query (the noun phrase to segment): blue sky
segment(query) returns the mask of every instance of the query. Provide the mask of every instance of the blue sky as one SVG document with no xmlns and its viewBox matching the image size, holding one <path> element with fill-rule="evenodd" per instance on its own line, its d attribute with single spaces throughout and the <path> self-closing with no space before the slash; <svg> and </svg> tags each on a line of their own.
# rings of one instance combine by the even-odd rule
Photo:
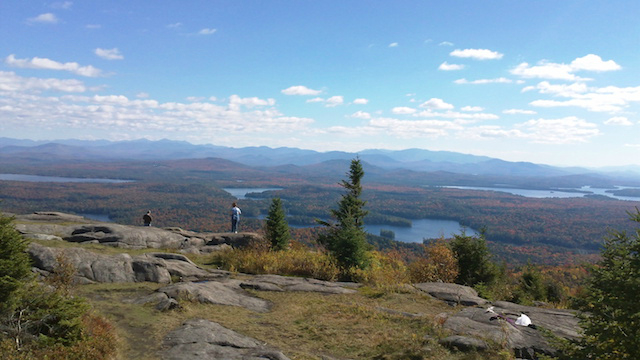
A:
<svg viewBox="0 0 640 360">
<path fill-rule="evenodd" d="M 129 140 L 142 138 L 184 140 L 192 143 L 242 147 L 246 146 L 295 147 L 320 151 L 417 148 L 450 151 L 561 166 L 614 166 L 640 163 L 640 1 L 302 1 L 24 1 L 10 0 L 0 3 L 0 136 L 34 140 L 77 139 Z"/>
</svg>

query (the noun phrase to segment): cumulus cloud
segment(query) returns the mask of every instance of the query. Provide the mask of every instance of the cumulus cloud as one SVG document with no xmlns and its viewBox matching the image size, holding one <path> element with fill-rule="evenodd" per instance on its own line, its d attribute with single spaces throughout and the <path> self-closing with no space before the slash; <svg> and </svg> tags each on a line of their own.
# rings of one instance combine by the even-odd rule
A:
<svg viewBox="0 0 640 360">
<path fill-rule="evenodd" d="M 13 53 L 5 58 L 5 63 L 10 66 L 21 68 L 56 70 L 68 71 L 81 76 L 90 77 L 97 77 L 101 75 L 101 70 L 98 69 L 92 66 L 80 66 L 78 63 L 74 62 L 61 63 L 50 59 L 35 57 L 31 59 L 17 59 Z"/>
<path fill-rule="evenodd" d="M 392 109 L 392 113 L 402 115 L 407 115 L 416 113 L 417 111 L 416 109 L 408 107 L 395 107 Z"/>
<path fill-rule="evenodd" d="M 59 20 L 54 13 L 44 13 L 32 18 L 27 19 L 27 23 L 30 24 L 36 24 L 38 23 L 43 24 L 55 24 L 59 23 Z"/>
<path fill-rule="evenodd" d="M 553 96 L 568 99 L 566 100 L 557 100 L 543 99 L 532 101 L 530 104 L 537 107 L 545 107 L 549 108 L 558 107 L 577 107 L 596 112 L 620 112 L 631 104 L 640 102 L 640 86 L 622 88 L 613 86 L 609 86 L 601 88 L 587 86 L 583 83 L 579 83 L 567 85 L 554 85 L 547 82 L 541 82 L 533 89 L 537 90 L 542 94 L 548 94 Z"/>
<path fill-rule="evenodd" d="M 463 58 L 469 58 L 477 60 L 488 60 L 501 59 L 504 55 L 498 52 L 485 49 L 463 49 L 465 50 L 456 49 L 450 53 L 450 56 L 458 57 Z"/>
<path fill-rule="evenodd" d="M 563 144 L 582 143 L 586 142 L 591 138 L 600 134 L 600 132 L 596 124 L 592 123 L 574 116 L 557 119 L 533 119 L 515 126 L 520 129 L 526 134 L 526 138 L 538 143 Z"/>
<path fill-rule="evenodd" d="M 261 99 L 256 97 L 242 98 L 237 95 L 231 95 L 229 101 L 229 106 L 231 109 L 238 110 L 242 106 L 249 108 L 257 107 L 262 106 L 271 106 L 275 104 L 275 100 L 271 98 L 269 99 Z"/>
<path fill-rule="evenodd" d="M 363 119 L 371 119 L 371 117 L 372 117 L 370 113 L 362 111 L 358 111 L 354 113 L 349 117 Z"/>
<path fill-rule="evenodd" d="M 484 110 L 484 108 L 479 106 L 465 106 L 461 108 L 461 111 L 474 112 L 480 112 Z"/>
<path fill-rule="evenodd" d="M 628 118 L 624 117 L 614 117 L 610 118 L 604 122 L 607 125 L 612 125 L 627 126 L 631 126 L 634 124 Z"/>
<path fill-rule="evenodd" d="M 445 102 L 441 99 L 437 98 L 431 98 L 420 105 L 420 107 L 425 108 L 437 110 L 445 110 L 452 109 L 455 107 L 454 106 Z"/>
<path fill-rule="evenodd" d="M 284 94 L 287 95 L 317 95 L 321 93 L 322 92 L 321 90 L 317 90 L 311 89 L 305 86 L 299 85 L 295 86 L 292 86 L 286 89 L 280 91 Z"/>
<path fill-rule="evenodd" d="M 369 100 L 364 98 L 358 98 L 353 101 L 353 104 L 361 105 L 365 105 L 368 104 Z"/>
<path fill-rule="evenodd" d="M 584 81 L 591 79 L 586 78 L 582 78 L 575 74 L 577 71 L 589 71 L 600 72 L 621 70 L 621 66 L 616 63 L 613 60 L 603 61 L 600 56 L 593 54 L 589 54 L 585 56 L 574 60 L 569 64 L 555 63 L 544 60 L 540 61 L 537 65 L 532 66 L 525 61 L 509 71 L 513 74 L 526 78 L 537 78 L 563 80 L 575 81 L 579 80 Z"/>
<path fill-rule="evenodd" d="M 445 61 L 438 67 L 439 70 L 446 71 L 452 71 L 461 70 L 465 68 L 465 66 L 460 64 L 450 64 Z"/>
<path fill-rule="evenodd" d="M 95 50 L 95 54 L 100 57 L 109 60 L 120 60 L 124 59 L 124 57 L 117 48 L 110 49 L 106 49 L 98 48 L 96 49 Z"/>
<path fill-rule="evenodd" d="M 17 75 L 13 72 L 6 72 L 0 71 L 0 91 L 21 92 L 30 92 L 35 91 L 37 92 L 50 90 L 54 91 L 69 92 L 74 92 L 78 93 L 85 92 L 87 89 L 83 82 L 73 79 L 67 79 L 63 80 L 50 78 L 50 79 L 28 77 L 22 77 Z"/>
<path fill-rule="evenodd" d="M 341 105 L 344 103 L 344 99 L 343 96 L 333 96 L 325 100 L 325 106 L 329 107 L 333 107 Z"/>
<path fill-rule="evenodd" d="M 216 29 L 208 28 L 204 28 L 198 31 L 199 36 L 200 35 L 209 35 L 213 34 L 218 30 Z"/>
<path fill-rule="evenodd" d="M 579 70 L 594 71 L 598 72 L 607 71 L 611 71 L 620 70 L 621 66 L 616 63 L 613 60 L 603 61 L 601 57 L 597 55 L 593 54 L 589 54 L 581 58 L 578 58 L 572 61 L 570 66 L 577 71 Z"/>
</svg>

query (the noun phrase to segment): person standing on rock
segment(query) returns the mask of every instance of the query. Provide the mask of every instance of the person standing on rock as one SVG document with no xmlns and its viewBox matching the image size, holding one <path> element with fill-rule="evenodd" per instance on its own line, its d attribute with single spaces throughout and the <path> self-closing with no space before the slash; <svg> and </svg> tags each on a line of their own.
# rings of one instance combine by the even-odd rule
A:
<svg viewBox="0 0 640 360">
<path fill-rule="evenodd" d="M 240 209 L 235 202 L 232 204 L 231 217 L 231 226 L 232 230 L 230 230 L 234 233 L 237 233 L 238 225 L 240 219 L 241 211 Z"/>
<path fill-rule="evenodd" d="M 152 219 L 151 215 L 151 211 L 149 210 L 143 217 L 144 226 L 151 226 Z"/>
</svg>

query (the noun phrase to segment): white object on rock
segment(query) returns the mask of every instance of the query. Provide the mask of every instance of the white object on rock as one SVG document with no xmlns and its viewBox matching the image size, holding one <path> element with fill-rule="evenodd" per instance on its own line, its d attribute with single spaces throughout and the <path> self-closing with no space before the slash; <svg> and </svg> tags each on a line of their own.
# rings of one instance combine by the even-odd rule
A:
<svg viewBox="0 0 640 360">
<path fill-rule="evenodd" d="M 530 318 L 526 315 L 525 314 L 521 314 L 516 320 L 515 324 L 517 325 L 524 326 L 528 326 L 532 323 Z"/>
</svg>

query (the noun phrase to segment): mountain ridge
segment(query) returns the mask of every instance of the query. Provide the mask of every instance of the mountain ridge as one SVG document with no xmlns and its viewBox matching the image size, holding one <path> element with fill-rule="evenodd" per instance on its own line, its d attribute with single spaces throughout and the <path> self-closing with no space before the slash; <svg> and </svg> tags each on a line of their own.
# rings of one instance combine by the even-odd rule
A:
<svg viewBox="0 0 640 360">
<path fill-rule="evenodd" d="M 627 177 L 640 177 L 640 167 L 631 166 L 620 168 L 608 168 L 604 171 L 577 167 L 559 167 L 528 162 L 512 162 L 489 157 L 446 151 L 434 151 L 416 148 L 400 150 L 368 149 L 357 152 L 332 151 L 324 152 L 288 147 L 271 148 L 266 146 L 256 146 L 236 148 L 209 144 L 197 145 L 184 141 L 177 141 L 165 139 L 155 141 L 144 139 L 111 142 L 106 140 L 78 140 L 74 139 L 46 141 L 23 140 L 0 137 L 0 156 L 9 156 L 21 158 L 40 158 L 52 160 L 142 160 L 146 161 L 215 158 L 219 158 L 250 166 L 260 167 L 307 166 L 320 164 L 327 161 L 340 160 L 349 160 L 358 156 L 362 161 L 385 170 L 398 170 L 402 169 L 423 172 L 436 172 L 441 171 L 471 175 L 514 176 L 533 177 L 549 177 L 599 173 L 609 173 Z"/>
</svg>

